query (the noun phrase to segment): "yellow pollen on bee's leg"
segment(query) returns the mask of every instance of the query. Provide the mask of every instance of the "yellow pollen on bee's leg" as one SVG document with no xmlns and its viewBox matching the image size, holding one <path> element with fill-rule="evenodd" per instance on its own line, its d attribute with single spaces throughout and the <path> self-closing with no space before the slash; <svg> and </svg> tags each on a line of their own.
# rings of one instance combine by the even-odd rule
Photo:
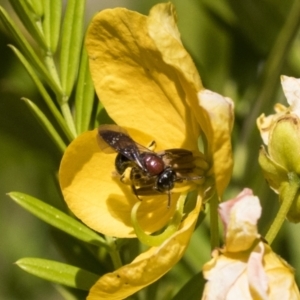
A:
<svg viewBox="0 0 300 300">
<path fill-rule="evenodd" d="M 121 182 L 128 185 L 131 184 L 131 178 L 130 180 L 132 168 L 130 167 L 128 167 L 121 176 L 120 179 Z"/>
</svg>

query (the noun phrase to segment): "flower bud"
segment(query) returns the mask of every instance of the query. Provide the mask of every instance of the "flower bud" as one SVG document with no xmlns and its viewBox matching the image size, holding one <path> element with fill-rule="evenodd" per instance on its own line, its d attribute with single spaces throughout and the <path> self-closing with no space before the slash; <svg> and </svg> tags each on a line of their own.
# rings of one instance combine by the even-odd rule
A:
<svg viewBox="0 0 300 300">
<path fill-rule="evenodd" d="M 264 147 L 261 148 L 259 156 L 259 163 L 263 171 L 264 175 L 270 186 L 275 192 L 280 193 L 280 202 L 283 202 L 288 195 L 285 191 L 289 185 L 290 180 L 293 173 L 293 181 L 300 173 L 300 121 L 297 115 L 287 113 L 276 120 L 273 124 L 268 136 L 268 154 Z M 300 221 L 300 198 L 296 196 L 287 214 L 287 217 L 289 221 L 297 223 Z"/>
</svg>

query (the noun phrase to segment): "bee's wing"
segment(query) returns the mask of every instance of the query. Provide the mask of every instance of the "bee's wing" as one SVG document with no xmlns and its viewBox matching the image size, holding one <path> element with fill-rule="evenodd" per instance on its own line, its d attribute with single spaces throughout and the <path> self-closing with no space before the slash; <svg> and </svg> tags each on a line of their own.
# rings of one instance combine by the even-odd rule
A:
<svg viewBox="0 0 300 300">
<path fill-rule="evenodd" d="M 195 168 L 195 166 L 193 154 L 191 151 L 180 148 L 175 148 L 177 149 L 169 149 L 159 152 L 158 155 L 161 156 L 164 162 L 167 166 L 171 166 L 175 171 L 180 170 L 184 171 L 185 170 L 190 170 L 194 168 Z"/>
<path fill-rule="evenodd" d="M 98 129 L 98 138 L 97 136 L 98 143 L 102 151 L 106 153 L 110 153 L 117 152 L 123 155 L 128 158 L 128 159 L 137 163 L 137 165 L 144 169 L 144 165 L 140 158 L 140 151 L 141 147 L 147 150 L 147 148 L 137 144 L 128 134 L 126 130 L 116 125 L 111 124 L 107 125 L 101 125 Z"/>
<path fill-rule="evenodd" d="M 114 124 L 106 124 L 104 125 L 99 126 L 98 130 L 97 141 L 100 148 L 103 152 L 107 153 L 111 153 L 120 152 L 121 144 L 121 142 L 117 143 L 113 143 L 116 142 L 120 139 L 120 135 L 129 137 L 129 136 L 125 129 L 122 128 Z"/>
</svg>

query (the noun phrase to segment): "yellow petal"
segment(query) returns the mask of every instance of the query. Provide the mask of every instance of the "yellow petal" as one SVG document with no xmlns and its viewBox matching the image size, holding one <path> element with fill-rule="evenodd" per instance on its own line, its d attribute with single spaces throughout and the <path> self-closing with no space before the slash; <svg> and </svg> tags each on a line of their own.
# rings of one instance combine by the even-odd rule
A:
<svg viewBox="0 0 300 300">
<path fill-rule="evenodd" d="M 118 237 L 134 237 L 135 235 L 131 223 L 130 213 L 133 206 L 138 200 L 131 190 L 130 186 L 125 185 L 112 175 L 114 171 L 114 161 L 117 154 L 106 154 L 101 151 L 96 140 L 97 130 L 93 130 L 82 134 L 70 144 L 65 153 L 62 160 L 59 173 L 59 178 L 62 191 L 66 202 L 73 213 L 86 224 L 93 229 L 106 235 Z M 139 225 L 147 232 L 154 232 L 163 227 L 170 219 L 174 213 L 179 194 L 172 194 L 172 200 L 170 209 L 167 206 L 168 197 L 165 193 L 154 197 L 148 197 L 143 200 L 138 212 Z M 142 144 L 147 144 L 150 139 L 150 137 L 136 130 L 127 129 L 130 135 L 139 137 L 138 142 Z"/>
<path fill-rule="evenodd" d="M 204 90 L 198 93 L 199 102 L 197 106 L 194 107 L 199 114 L 198 115 L 203 117 L 199 121 L 208 141 L 209 153 L 211 156 L 213 167 L 213 173 L 215 178 L 217 191 L 219 196 L 221 197 L 231 178 L 233 165 L 231 141 L 231 132 L 233 127 L 234 117 L 234 103 L 230 98 L 222 96 L 209 90 Z"/>
<path fill-rule="evenodd" d="M 163 3 L 155 6 L 151 9 L 148 20 L 148 26 L 149 34 L 162 55 L 164 61 L 175 69 L 174 72 L 178 72 L 180 76 L 184 76 L 186 80 L 194 89 L 197 92 L 203 88 L 200 77 L 193 61 L 189 54 L 185 49 L 182 44 L 177 26 L 177 20 L 174 6 L 170 3 Z"/>
<path fill-rule="evenodd" d="M 213 256 L 212 260 L 207 263 L 203 266 L 203 270 L 204 278 L 208 281 L 205 286 L 202 299 L 205 300 L 237 300 L 235 299 L 251 300 L 252 298 L 250 293 L 247 279 L 244 275 L 247 268 L 247 262 L 243 259 L 238 259 L 238 257 L 232 257 L 225 255 L 219 255 L 219 253 L 216 249 L 212 254 Z"/>
<path fill-rule="evenodd" d="M 212 260 L 203 267 L 204 276 L 208 281 L 206 284 L 202 299 L 209 300 L 219 299 L 220 300 L 234 300 L 238 299 L 249 300 L 253 299 L 260 300 L 264 300 L 268 299 L 267 295 L 268 287 L 268 279 L 263 266 L 264 245 L 262 242 L 250 253 L 242 252 L 233 254 L 229 252 L 219 255 L 217 250 L 214 251 Z"/>
<path fill-rule="evenodd" d="M 174 68 L 174 72 L 177 72 L 181 83 L 185 93 L 185 100 L 191 107 L 191 112 L 206 135 L 213 163 L 213 171 L 215 176 L 218 194 L 221 196 L 231 177 L 232 168 L 233 164 L 231 156 L 231 133 L 234 119 L 233 110 L 233 104 L 232 100 L 203 89 L 200 77 L 196 68 L 190 56 L 181 43 L 180 36 L 176 23 L 176 16 L 174 6 L 170 3 L 165 4 L 159 4 L 153 7 L 148 18 L 148 23 L 149 33 L 162 55 L 164 61 Z M 190 129 L 195 128 L 191 123 Z M 199 102 L 197 95 L 199 91 Z"/>
<path fill-rule="evenodd" d="M 183 222 L 178 231 L 168 239 L 159 247 L 153 247 L 140 255 L 130 264 L 126 265 L 111 273 L 102 276 L 96 284 L 92 288 L 87 299 L 90 300 L 106 299 L 113 300 L 123 299 L 136 292 L 146 286 L 157 280 L 172 268 L 172 266 L 180 260 L 187 246 L 195 226 L 202 202 L 199 196 L 195 209 L 194 209 Z"/>
<path fill-rule="evenodd" d="M 273 252 L 269 246 L 265 244 L 266 252 L 264 259 L 264 264 L 266 272 L 268 277 L 269 285 L 269 299 L 283 299 L 296 300 L 300 299 L 300 295 L 299 290 L 296 284 L 294 276 L 294 271 L 286 262 Z"/>
<path fill-rule="evenodd" d="M 91 24 L 88 31 L 86 42 L 90 63 L 90 68 L 96 91 L 111 118 L 119 125 L 123 127 L 138 128 L 143 132 L 150 134 L 158 143 L 158 149 L 181 147 L 192 150 L 196 150 L 199 131 L 187 105 L 181 83 L 174 69 L 164 62 L 159 51 L 148 34 L 147 23 L 147 17 L 135 12 L 120 8 L 105 10 L 96 15 Z"/>
</svg>

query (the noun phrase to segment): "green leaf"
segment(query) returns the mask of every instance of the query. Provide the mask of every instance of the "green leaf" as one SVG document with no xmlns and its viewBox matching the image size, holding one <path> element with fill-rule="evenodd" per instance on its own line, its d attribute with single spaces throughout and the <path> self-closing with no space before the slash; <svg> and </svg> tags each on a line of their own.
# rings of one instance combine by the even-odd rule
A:
<svg viewBox="0 0 300 300">
<path fill-rule="evenodd" d="M 0 7 L 0 19 L 6 29 L 10 35 L 16 42 L 20 47 L 24 54 L 24 55 L 30 62 L 33 66 L 43 77 L 47 83 L 51 88 L 57 95 L 62 95 L 62 91 L 59 85 L 53 78 L 45 67 L 40 60 L 21 32 L 13 21 L 2 7 Z"/>
<path fill-rule="evenodd" d="M 28 1 L 24 0 L 9 0 L 15 11 L 25 27 L 35 40 L 41 48 L 47 50 L 47 48 L 42 30 L 41 29 L 41 17 L 43 16 L 36 15 L 30 4 L 28 4 Z"/>
<path fill-rule="evenodd" d="M 29 99 L 23 98 L 22 98 L 30 109 L 51 138 L 57 146 L 61 151 L 63 153 L 66 149 L 66 145 L 57 132 L 51 123 L 47 118 L 45 114 L 31 101 Z"/>
<path fill-rule="evenodd" d="M 85 48 L 83 48 L 80 68 L 79 72 L 79 76 L 77 84 L 75 103 L 76 112 L 75 115 L 75 121 L 77 132 L 81 133 L 88 130 L 91 122 L 91 116 L 94 100 L 94 88 L 89 69 L 88 59 L 87 52 Z"/>
<path fill-rule="evenodd" d="M 78 72 L 79 63 L 81 50 L 82 46 L 83 32 L 84 23 L 85 7 L 85 1 L 68 0 L 67 5 L 66 11 L 64 19 L 62 30 L 61 53 L 60 57 L 61 77 L 60 75 L 62 88 L 66 97 L 69 97 L 72 91 Z"/>
<path fill-rule="evenodd" d="M 44 1 L 38 0 L 27 0 L 27 4 L 30 8 L 37 16 L 41 17 L 45 14 L 44 13 L 45 10 L 43 5 L 45 1 L 45 0 Z"/>
<path fill-rule="evenodd" d="M 80 268 L 62 263 L 54 261 L 44 259 L 36 258 L 22 258 L 15 263 L 22 269 L 31 274 L 44 279 L 70 287 L 88 291 L 95 283 L 99 279 L 99 275 L 90 272 Z"/>
<path fill-rule="evenodd" d="M 57 48 L 60 32 L 61 17 L 62 9 L 62 1 L 60 0 L 44 0 L 45 12 L 43 23 L 43 29 L 46 43 L 53 55 L 55 53 Z"/>
<path fill-rule="evenodd" d="M 201 299 L 201 298 L 204 288 L 205 281 L 203 277 L 202 273 L 197 273 L 199 274 L 194 275 L 181 289 L 173 299 L 174 300 L 180 300 L 184 299 L 193 300 L 197 300 Z"/>
<path fill-rule="evenodd" d="M 99 235 L 83 224 L 50 205 L 29 195 L 24 194 L 19 192 L 12 192 L 7 194 L 16 202 L 21 206 L 33 214 L 47 223 L 73 236 L 78 239 L 83 241 L 94 245 L 99 246 L 107 247 L 105 240 L 99 236 Z"/>
<path fill-rule="evenodd" d="M 64 119 L 59 111 L 45 88 L 37 75 L 34 71 L 29 63 L 18 49 L 13 46 L 10 45 L 10 47 L 19 59 L 29 74 L 36 85 L 43 98 L 44 99 L 46 104 L 52 113 L 54 117 L 66 135 L 69 141 L 71 141 L 74 137 L 66 123 Z"/>
</svg>

